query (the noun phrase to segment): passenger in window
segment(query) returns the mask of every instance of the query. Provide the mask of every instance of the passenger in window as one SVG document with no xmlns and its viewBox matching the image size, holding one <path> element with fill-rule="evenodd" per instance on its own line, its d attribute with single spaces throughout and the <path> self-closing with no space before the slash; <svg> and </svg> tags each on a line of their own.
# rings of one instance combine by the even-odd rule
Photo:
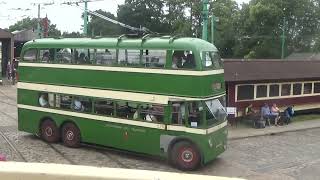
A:
<svg viewBox="0 0 320 180">
<path fill-rule="evenodd" d="M 39 98 L 39 103 L 41 107 L 49 107 L 48 98 L 48 94 L 41 94 Z"/>
<path fill-rule="evenodd" d="M 195 67 L 195 59 L 193 54 L 188 54 L 186 58 L 186 60 L 183 64 L 183 68 L 190 69 L 194 69 Z"/>
<path fill-rule="evenodd" d="M 73 104 L 73 108 L 76 112 L 77 111 L 83 112 L 85 109 L 80 100 L 75 99 Z"/>
<path fill-rule="evenodd" d="M 173 69 L 177 69 L 182 67 L 182 56 L 180 52 L 179 51 L 175 51 L 173 54 L 172 59 L 172 67 Z"/>
<path fill-rule="evenodd" d="M 42 62 L 49 62 L 50 57 L 49 56 L 49 52 L 47 51 L 45 52 L 44 53 L 42 58 Z"/>
</svg>

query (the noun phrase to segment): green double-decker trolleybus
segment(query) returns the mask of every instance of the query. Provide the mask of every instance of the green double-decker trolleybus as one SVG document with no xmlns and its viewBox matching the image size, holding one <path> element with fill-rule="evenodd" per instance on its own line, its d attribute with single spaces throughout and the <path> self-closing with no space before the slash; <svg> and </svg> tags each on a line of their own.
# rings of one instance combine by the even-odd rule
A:
<svg viewBox="0 0 320 180">
<path fill-rule="evenodd" d="M 227 140 L 227 127 L 225 104 L 224 70 L 215 46 L 203 40 L 195 38 L 181 38 L 168 36 L 154 37 L 147 35 L 141 38 L 123 35 L 117 38 L 76 38 L 38 39 L 26 43 L 23 47 L 19 66 L 18 99 L 18 124 L 19 130 L 34 134 L 51 143 L 60 141 L 68 147 L 77 147 L 82 143 L 96 144 L 134 152 L 158 156 L 168 159 L 173 166 L 183 170 L 192 170 L 214 159 L 220 154 L 226 150 Z"/>
</svg>

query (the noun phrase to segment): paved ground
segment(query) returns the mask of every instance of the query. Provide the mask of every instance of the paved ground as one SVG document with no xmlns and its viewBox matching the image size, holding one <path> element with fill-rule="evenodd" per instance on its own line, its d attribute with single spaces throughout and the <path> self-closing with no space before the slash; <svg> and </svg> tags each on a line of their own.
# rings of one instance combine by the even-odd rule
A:
<svg viewBox="0 0 320 180">
<path fill-rule="evenodd" d="M 318 137 L 320 137 L 320 129 L 311 129 L 303 131 L 289 132 L 268 136 L 261 136 L 248 138 L 234 139 L 229 141 L 228 150 L 214 161 L 201 169 L 191 173 L 234 177 L 240 177 L 248 179 L 261 179 L 265 180 L 274 179 L 319 179 L 320 175 L 320 142 Z M 176 172 L 177 170 L 172 168 L 163 161 L 156 158 L 144 157 L 129 154 L 112 150 L 105 150 L 88 147 L 84 147 L 77 149 L 73 149 L 67 148 L 59 144 L 50 145 L 31 135 L 22 132 L 18 132 L 17 128 L 16 95 L 16 89 L 13 87 L 0 87 L 0 153 L 6 154 L 8 160 L 19 161 L 55 163 L 77 164 L 99 166 L 128 168 L 167 171 L 172 171 Z M 257 131 L 254 129 L 249 129 L 245 130 L 232 128 L 230 131 L 230 137 L 241 136 L 248 130 Z M 270 132 L 273 128 L 269 128 L 270 130 L 266 129 L 264 130 Z M 10 144 L 6 141 L 10 140 Z M 293 126 L 298 123 L 294 123 Z"/>
</svg>

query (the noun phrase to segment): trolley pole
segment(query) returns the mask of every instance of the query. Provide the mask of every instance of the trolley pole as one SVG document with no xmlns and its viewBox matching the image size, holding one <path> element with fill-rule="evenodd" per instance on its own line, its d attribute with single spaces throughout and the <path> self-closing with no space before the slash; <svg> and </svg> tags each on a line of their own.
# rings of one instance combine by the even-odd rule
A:
<svg viewBox="0 0 320 180">
<path fill-rule="evenodd" d="M 202 38 L 203 40 L 208 41 L 208 14 L 209 14 L 208 10 L 209 0 L 203 0 L 203 9 L 202 13 L 203 23 Z"/>
<path fill-rule="evenodd" d="M 285 35 L 286 23 L 285 16 L 283 19 L 283 30 L 282 28 L 283 32 L 281 37 L 282 41 L 282 46 L 281 55 L 281 59 L 284 59 L 284 55 L 285 41 Z"/>
<path fill-rule="evenodd" d="M 87 28 L 88 22 L 87 24 L 88 12 L 87 14 L 88 8 L 88 1 L 86 0 L 84 0 L 85 6 L 84 15 L 84 19 L 83 32 L 84 36 L 87 36 Z"/>
</svg>

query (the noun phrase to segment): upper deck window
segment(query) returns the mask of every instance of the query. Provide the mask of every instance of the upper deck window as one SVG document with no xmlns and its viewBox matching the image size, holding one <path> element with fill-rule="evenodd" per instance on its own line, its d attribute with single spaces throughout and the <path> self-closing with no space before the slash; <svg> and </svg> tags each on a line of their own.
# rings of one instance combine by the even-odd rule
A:
<svg viewBox="0 0 320 180">
<path fill-rule="evenodd" d="M 36 57 L 37 51 L 36 49 L 30 49 L 26 51 L 23 57 L 23 60 L 26 61 L 36 61 Z"/>
<path fill-rule="evenodd" d="M 195 69 L 196 66 L 194 53 L 192 51 L 186 50 L 177 50 L 173 52 L 172 59 L 172 69 Z"/>
<path fill-rule="evenodd" d="M 57 59 L 58 63 L 69 64 L 70 64 L 72 59 L 73 59 L 72 56 L 72 50 L 69 48 L 65 48 L 63 49 L 58 49 L 56 57 L 57 57 Z"/>
<path fill-rule="evenodd" d="M 135 50 L 123 49 L 119 49 L 118 62 L 119 65 L 124 66 L 139 66 L 140 62 L 140 50 Z"/>
<path fill-rule="evenodd" d="M 96 64 L 107 65 L 111 65 L 115 64 L 117 60 L 116 51 L 115 49 L 97 49 L 96 52 Z"/>
<path fill-rule="evenodd" d="M 166 58 L 166 50 L 144 50 L 143 52 L 142 59 L 142 63 L 144 67 L 148 67 L 163 68 L 165 66 Z"/>
<path fill-rule="evenodd" d="M 221 58 L 217 52 L 209 51 L 204 51 L 199 55 L 201 56 L 202 64 L 205 69 L 219 69 L 223 68 L 222 62 Z"/>
</svg>

